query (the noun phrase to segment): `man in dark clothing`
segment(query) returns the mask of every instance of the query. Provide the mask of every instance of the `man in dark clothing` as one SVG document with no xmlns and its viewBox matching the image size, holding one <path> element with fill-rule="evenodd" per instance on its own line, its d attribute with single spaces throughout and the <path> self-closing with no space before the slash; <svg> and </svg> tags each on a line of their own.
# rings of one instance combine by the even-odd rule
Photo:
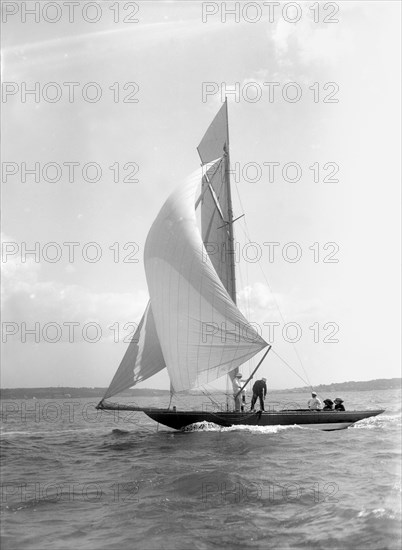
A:
<svg viewBox="0 0 402 550">
<path fill-rule="evenodd" d="M 254 411 L 253 410 L 258 397 L 260 401 L 260 407 L 261 411 L 264 411 L 264 397 L 265 399 L 267 393 L 266 378 L 262 378 L 261 380 L 257 380 L 254 384 L 252 389 L 253 391 L 253 395 L 251 405 L 251 411 Z"/>
<path fill-rule="evenodd" d="M 345 411 L 345 408 L 343 404 L 343 400 L 339 398 L 337 398 L 334 400 L 335 406 L 335 410 L 338 411 Z"/>
<path fill-rule="evenodd" d="M 324 401 L 324 405 L 325 405 L 322 410 L 324 411 L 333 410 L 333 406 L 334 404 L 332 400 L 330 399 L 325 399 Z"/>
</svg>

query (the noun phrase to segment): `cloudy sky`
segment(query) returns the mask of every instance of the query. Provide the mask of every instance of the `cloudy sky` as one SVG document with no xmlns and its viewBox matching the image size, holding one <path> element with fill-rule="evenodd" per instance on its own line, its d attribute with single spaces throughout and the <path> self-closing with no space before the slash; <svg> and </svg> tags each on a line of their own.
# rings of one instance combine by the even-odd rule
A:
<svg viewBox="0 0 402 550">
<path fill-rule="evenodd" d="M 251 322 L 258 323 L 266 340 L 270 322 L 278 322 L 273 349 L 304 379 L 314 384 L 399 376 L 399 151 L 399 2 L 338 2 L 338 14 L 310 9 L 313 3 L 299 3 L 300 13 L 276 11 L 272 23 L 264 5 L 241 12 L 239 18 L 222 14 L 221 3 L 181 2 L 138 2 L 116 12 L 107 1 L 99 3 L 102 12 L 76 10 L 72 24 L 65 6 L 60 12 L 39 12 L 36 19 L 20 12 L 8 14 L 3 27 L 3 117 L 3 219 L 3 362 L 2 383 L 4 387 L 67 386 L 107 386 L 124 354 L 133 323 L 138 322 L 148 299 L 142 256 L 147 231 L 167 195 L 200 165 L 196 147 L 222 102 L 222 86 L 241 93 L 228 95 L 231 155 L 235 215 L 247 214 L 235 227 L 238 244 L 238 301 Z M 303 385 L 303 381 L 274 354 L 261 369 L 275 389 Z M 144 383 L 148 387 L 169 387 L 165 372 Z M 293 241 L 302 255 L 298 262 L 284 260 L 282 251 L 292 257 L 296 247 L 286 248 Z M 280 163 L 271 182 L 267 166 L 270 162 Z M 245 248 L 244 219 L 254 248 Z M 302 168 L 299 179 L 293 164 L 282 177 L 282 167 L 291 162 Z M 278 242 L 273 259 L 269 257 L 267 242 Z M 39 179 L 23 170 L 32 168 L 39 162 Z M 294 337 L 296 328 L 302 332 L 295 346 L 286 341 Z M 215 93 L 202 97 L 206 82 Z M 294 98 L 294 90 L 302 90 L 300 101 L 284 100 Z M 24 94 L 36 85 L 39 97 Z M 24 253 L 37 244 L 38 256 Z M 26 333 L 36 326 L 39 334 Z M 101 90 L 100 101 L 91 101 Z"/>
</svg>

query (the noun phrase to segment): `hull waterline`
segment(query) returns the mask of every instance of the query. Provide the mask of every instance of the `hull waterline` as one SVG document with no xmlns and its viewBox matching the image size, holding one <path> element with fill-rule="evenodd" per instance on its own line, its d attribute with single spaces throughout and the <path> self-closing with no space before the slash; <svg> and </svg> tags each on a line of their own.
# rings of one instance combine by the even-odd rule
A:
<svg viewBox="0 0 402 550">
<path fill-rule="evenodd" d="M 186 411 L 180 412 L 171 412 L 144 411 L 149 417 L 158 422 L 174 429 L 181 429 L 191 424 L 204 421 L 213 423 L 223 427 L 242 426 L 275 426 L 279 425 L 284 426 L 299 425 L 303 427 L 313 428 L 328 431 L 343 429 L 348 427 L 356 422 L 369 417 L 381 414 L 384 410 L 373 410 L 371 411 L 354 411 L 346 412 L 331 411 L 329 412 L 297 411 L 242 413 L 218 413 L 190 412 Z"/>
<path fill-rule="evenodd" d="M 296 410 L 256 412 L 218 412 L 196 411 L 183 411 L 127 406 L 120 404 L 113 404 L 105 403 L 98 405 L 99 409 L 141 411 L 155 421 L 168 427 L 179 430 L 196 423 L 203 422 L 213 423 L 223 427 L 242 426 L 274 426 L 278 425 L 287 426 L 295 425 L 328 431 L 344 429 L 361 420 L 384 413 L 384 409 L 357 411 L 322 411 Z"/>
</svg>

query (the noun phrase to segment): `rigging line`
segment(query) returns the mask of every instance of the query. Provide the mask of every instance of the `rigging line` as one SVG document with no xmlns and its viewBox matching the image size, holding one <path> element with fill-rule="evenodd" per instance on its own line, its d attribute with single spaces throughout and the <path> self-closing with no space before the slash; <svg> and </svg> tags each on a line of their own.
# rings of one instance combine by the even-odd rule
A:
<svg viewBox="0 0 402 550">
<path fill-rule="evenodd" d="M 204 385 L 202 389 L 201 387 L 201 391 L 214 405 L 219 407 L 221 405 L 216 400 L 212 398 L 210 394 L 209 394 L 207 389 L 206 389 Z"/>
<path fill-rule="evenodd" d="M 226 391 L 222 389 L 212 385 L 213 384 L 208 384 L 209 388 L 206 388 L 204 384 L 203 386 L 206 392 L 207 391 L 214 391 L 220 394 L 227 395 L 231 395 L 232 390 L 229 388 L 228 387 Z M 227 375 L 226 380 L 226 382 L 230 381 L 230 379 Z M 211 399 L 213 399 L 212 396 Z M 219 402 L 217 401 L 216 401 L 217 403 Z"/>
<path fill-rule="evenodd" d="M 260 263 L 259 261 L 258 263 L 259 267 L 266 283 L 273 297 L 275 304 L 280 315 L 282 321 L 285 326 L 286 322 L 286 321 L 280 309 L 277 301 L 275 297 L 274 293 L 264 272 Z M 292 346 L 300 365 L 307 380 L 309 385 L 311 386 L 311 383 L 307 372 L 304 366 L 297 348 L 293 342 L 292 341 Z"/>
<path fill-rule="evenodd" d="M 301 376 L 287 363 L 285 359 L 284 359 L 273 349 L 272 348 L 272 353 L 278 357 L 286 366 L 308 386 L 313 390 L 314 389 L 310 382 L 305 380 L 302 376 Z"/>
<path fill-rule="evenodd" d="M 247 319 L 250 319 L 251 312 L 251 308 L 250 293 L 246 290 L 245 297 L 246 303 Z M 248 374 L 250 375 L 251 371 L 255 368 L 255 356 L 253 356 L 248 362 Z M 249 271 L 248 262 L 245 262 L 245 269 L 246 289 L 248 289 L 249 287 Z M 241 228 L 243 232 L 244 233 L 243 227 Z"/>
<path fill-rule="evenodd" d="M 257 262 L 258 264 L 264 279 L 271 293 L 275 303 L 277 309 L 284 325 L 286 322 L 283 316 L 276 299 L 268 280 L 267 276 L 263 270 L 260 262 Z M 296 355 L 300 365 L 308 381 L 308 385 L 312 386 L 298 351 L 294 343 L 292 341 L 292 346 Z M 249 242 L 252 243 L 251 239 L 249 235 L 249 231 L 246 219 L 244 216 L 244 224 L 245 228 L 243 228 L 244 233 Z M 244 208 L 241 199 L 238 187 L 236 181 L 235 186 L 240 205 L 243 212 L 244 212 Z"/>
<path fill-rule="evenodd" d="M 215 171 L 211 174 L 211 178 L 209 178 L 208 174 L 208 170 L 209 170 L 214 167 L 212 166 L 215 164 L 211 162 L 210 168 L 205 170 L 205 175 L 203 172 L 202 176 L 201 181 L 205 178 L 205 180 L 208 185 L 205 186 L 195 203 L 195 208 L 196 210 L 198 206 L 203 198 L 204 195 L 206 191 L 209 187 L 210 182 L 217 172 L 218 168 L 220 168 L 221 163 L 223 159 L 223 156 L 217 163 Z M 205 165 L 201 164 L 202 169 L 210 164 L 210 163 L 206 163 Z"/>
<path fill-rule="evenodd" d="M 251 312 L 250 307 L 250 301 L 249 294 L 247 291 L 249 284 L 249 271 L 248 264 L 246 261 L 245 270 L 245 277 L 239 261 L 239 265 L 237 271 L 238 277 L 240 281 L 240 286 L 244 291 L 244 308 L 246 315 L 246 319 L 250 319 Z M 255 357 L 248 360 L 248 371 L 249 375 L 255 364 Z"/>
<path fill-rule="evenodd" d="M 222 390 L 219 388 L 210 384 L 209 385 L 210 389 L 218 392 L 223 395 L 227 398 L 231 398 L 233 395 L 233 391 L 229 386 L 229 381 L 230 379 L 227 375 L 226 380 L 226 386 L 227 384 L 226 390 Z M 220 403 L 216 400 L 213 399 L 209 393 L 208 394 L 208 389 L 207 389 L 204 384 L 201 389 L 201 390 L 203 394 L 204 392 L 202 388 L 206 391 L 205 395 L 213 402 L 218 406 L 220 406 Z"/>
</svg>

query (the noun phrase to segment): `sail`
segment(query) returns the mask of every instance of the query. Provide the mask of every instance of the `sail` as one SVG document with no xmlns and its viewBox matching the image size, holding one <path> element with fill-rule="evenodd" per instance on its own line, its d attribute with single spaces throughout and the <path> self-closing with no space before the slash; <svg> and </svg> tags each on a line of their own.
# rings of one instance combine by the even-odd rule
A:
<svg viewBox="0 0 402 550">
<path fill-rule="evenodd" d="M 231 241 L 231 237 L 229 223 L 230 216 L 229 211 L 229 202 L 228 189 L 226 181 L 226 163 L 224 157 L 220 162 L 216 163 L 207 170 L 202 180 L 201 222 L 202 238 L 203 242 L 213 265 L 222 283 L 234 301 L 236 297 L 233 261 L 234 263 L 233 245 Z"/>
<path fill-rule="evenodd" d="M 177 392 L 200 386 L 228 373 L 263 349 L 267 344 L 250 325 L 234 303 L 221 281 L 207 253 L 196 223 L 194 194 L 202 176 L 201 168 L 188 181 L 186 185 L 180 187 L 168 198 L 153 224 L 147 238 L 144 251 L 145 269 L 157 334 L 173 388 Z"/>
<path fill-rule="evenodd" d="M 227 103 L 225 102 L 211 123 L 206 132 L 197 149 L 203 165 L 223 156 L 225 149 L 227 150 L 229 146 L 227 113 Z"/>
<path fill-rule="evenodd" d="M 111 383 L 104 396 L 104 399 L 116 394 L 150 377 L 166 367 L 156 331 L 153 314 L 149 302 L 148 305 L 116 373 Z"/>
<path fill-rule="evenodd" d="M 235 253 L 233 231 L 233 223 L 230 182 L 229 140 L 227 106 L 227 100 L 225 103 L 217 114 L 200 143 L 198 151 L 203 163 L 208 163 L 218 156 L 222 156 L 221 162 L 212 166 L 204 165 L 205 173 L 202 182 L 201 222 L 202 239 L 215 269 L 222 283 L 236 304 L 235 259 Z M 238 372 L 238 368 L 234 368 L 228 373 L 232 382 Z"/>
</svg>

